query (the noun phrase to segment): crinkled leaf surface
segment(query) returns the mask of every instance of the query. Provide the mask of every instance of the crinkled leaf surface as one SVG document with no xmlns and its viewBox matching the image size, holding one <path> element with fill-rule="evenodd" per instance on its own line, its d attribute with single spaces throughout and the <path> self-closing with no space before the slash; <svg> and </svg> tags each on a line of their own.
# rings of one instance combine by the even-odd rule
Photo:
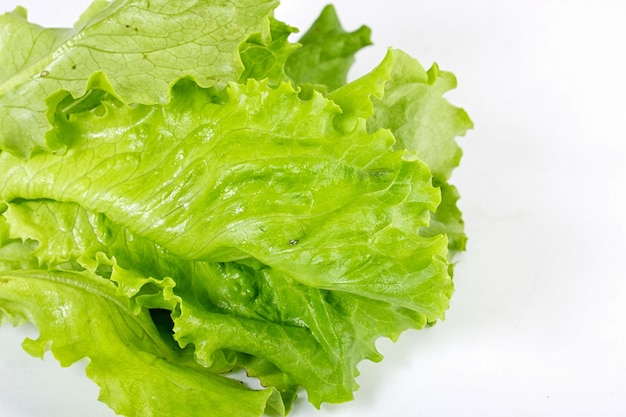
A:
<svg viewBox="0 0 626 417">
<path fill-rule="evenodd" d="M 464 250 L 467 239 L 463 231 L 464 225 L 457 203 L 459 196 L 455 188 L 448 183 L 453 169 L 459 165 L 462 152 L 456 141 L 457 136 L 462 136 L 474 125 L 464 110 L 450 104 L 443 96 L 448 91 L 456 87 L 456 78 L 452 73 L 439 70 L 436 64 L 426 72 L 417 61 L 402 51 L 393 51 L 394 63 L 390 79 L 385 85 L 385 91 L 382 99 L 374 99 L 374 114 L 368 121 L 368 129 L 389 128 L 397 139 L 396 149 L 416 150 L 420 159 L 427 163 L 433 175 L 434 184 L 441 187 L 442 203 L 433 216 L 431 227 L 422 231 L 428 236 L 445 233 L 449 239 L 451 253 Z"/>
<path fill-rule="evenodd" d="M 180 76 L 194 76 L 200 85 L 209 86 L 238 80 L 244 68 L 239 53 L 240 44 L 254 33 L 260 38 L 269 37 L 269 17 L 277 4 L 277 0 L 238 0 L 226 2 L 209 1 L 117 0 L 105 5 L 100 2 L 84 15 L 77 27 L 70 29 L 49 29 L 27 22 L 25 10 L 21 9 L 0 16 L 0 116 L 0 149 L 27 157 L 36 149 L 48 149 L 48 144 L 43 141 L 44 133 L 50 128 L 45 116 L 45 98 L 62 88 L 80 96 L 85 90 L 87 81 L 94 72 L 101 71 L 106 74 L 118 95 L 127 103 L 161 103 L 167 100 L 170 85 Z"/>
<path fill-rule="evenodd" d="M 90 213 L 100 213 L 115 224 L 163 249 L 159 261 L 140 261 L 131 242 L 106 251 L 126 268 L 134 268 L 141 277 L 174 278 L 180 314 L 174 316 L 174 336 L 182 346 L 194 344 L 199 363 L 213 367 L 215 358 L 233 351 L 262 358 L 284 373 L 287 388 L 295 384 L 305 386 L 313 403 L 344 401 L 352 397 L 357 362 L 365 358 L 377 359 L 373 341 L 382 334 L 393 338 L 407 327 L 419 327 L 444 315 L 451 289 L 446 260 L 447 242 L 444 236 L 420 237 L 419 229 L 429 224 L 429 214 L 439 203 L 439 191 L 431 185 L 427 166 L 404 152 L 392 151 L 393 139 L 386 130 L 368 134 L 363 118 L 348 131 L 338 129 L 333 120 L 342 114 L 337 105 L 318 94 L 304 101 L 288 83 L 272 89 L 266 82 L 249 81 L 246 85 L 232 84 L 224 91 L 199 88 L 193 81 L 178 82 L 167 105 L 127 107 L 111 98 L 92 110 L 68 114 L 62 112 L 71 96 L 57 97 L 53 135 L 74 137 L 65 154 L 39 154 L 27 161 L 6 153 L 0 154 L 0 167 L 6 174 L 0 195 L 5 201 L 46 199 L 79 205 Z M 99 229 L 96 215 L 88 215 L 77 229 Z M 377 327 L 367 323 L 373 316 L 382 319 Z M 46 240 L 31 232 L 24 235 L 42 242 Z M 95 253 L 96 248 L 85 247 L 77 252 Z M 159 272 L 149 265 L 168 266 Z M 6 218 L 14 218 L 10 207 Z"/>
<path fill-rule="evenodd" d="M 368 28 L 346 33 L 330 5 L 297 44 L 288 39 L 297 30 L 271 17 L 276 1 L 96 1 L 72 29 L 46 29 L 27 23 L 24 9 L 0 16 L 0 56 L 6 63 L 0 70 L 0 321 L 36 323 L 42 333 L 37 341 L 25 341 L 25 349 L 40 357 L 48 346 L 64 366 L 88 357 L 88 373 L 102 388 L 101 398 L 119 413 L 129 416 L 258 416 L 267 410 L 279 415 L 288 412 L 300 386 L 314 405 L 351 400 L 360 360 L 381 360 L 374 343 L 381 335 L 394 339 L 407 328 L 421 328 L 443 317 L 453 290 L 448 250 L 463 250 L 465 242 L 457 192 L 447 181 L 461 154 L 453 138 L 472 125 L 466 114 L 441 97 L 456 84 L 453 76 L 434 67 L 428 72 L 407 55 L 392 49 L 373 72 L 346 84 L 346 75 L 357 51 L 370 43 Z M 253 391 L 221 374 L 242 369 L 269 389 Z"/>
<path fill-rule="evenodd" d="M 442 202 L 433 216 L 430 227 L 423 230 L 424 235 L 431 236 L 445 233 L 448 237 L 450 250 L 456 252 L 464 250 L 467 239 L 463 231 L 464 225 L 457 203 L 459 196 L 454 186 L 448 183 L 453 169 L 459 164 L 462 152 L 456 141 L 457 136 L 463 136 L 473 125 L 467 114 L 463 109 L 453 106 L 442 96 L 448 91 L 456 87 L 456 79 L 452 73 L 442 71 L 435 65 L 428 71 L 424 70 L 417 60 L 398 50 L 390 50 L 378 67 L 368 74 L 330 93 L 329 97 L 346 110 L 346 118 L 357 116 L 367 118 L 368 130 L 390 129 L 396 139 L 395 148 L 417 152 L 417 156 L 427 163 L 433 175 L 433 183 L 441 188 Z"/>
<path fill-rule="evenodd" d="M 402 152 L 390 152 L 393 139 L 387 132 L 367 133 L 362 122 L 351 133 L 335 129 L 333 119 L 341 110 L 320 95 L 303 102 L 288 84 L 272 90 L 266 84 L 251 81 L 245 86 L 233 84 L 226 90 L 227 97 L 212 96 L 213 90 L 199 90 L 193 82 L 182 82 L 174 89 L 172 102 L 165 106 L 118 107 L 104 102 L 105 116 L 89 112 L 73 115 L 68 123 L 63 114 L 57 117 L 55 134 L 73 136 L 78 142 L 64 155 L 45 154 L 24 162 L 8 153 L 0 154 L 0 168 L 6 173 L 0 194 L 6 200 L 44 198 L 76 202 L 93 211 L 106 213 L 111 219 L 185 257 L 224 261 L 254 258 L 297 277 L 297 281 L 317 287 L 329 285 L 359 294 L 402 299 L 412 305 L 414 295 L 385 278 L 381 271 L 399 268 L 396 257 L 412 258 L 418 249 L 428 248 L 441 242 L 415 238 L 418 228 L 428 224 L 430 211 L 434 211 L 439 203 L 439 192 L 431 186 L 429 169 L 419 161 L 410 159 Z M 348 246 L 361 255 L 346 259 L 345 252 L 336 250 Z M 420 260 L 406 260 L 412 268 L 420 265 Z M 360 271 L 360 264 L 376 267 Z M 340 282 L 328 281 L 334 277 L 344 277 Z M 211 102 L 226 99 L 225 104 Z"/>
<path fill-rule="evenodd" d="M 40 332 L 38 340 L 25 340 L 24 348 L 33 355 L 42 357 L 48 345 L 61 364 L 67 366 L 84 358 L 90 358 L 86 373 L 101 386 L 100 398 L 118 413 L 129 416 L 148 417 L 180 415 L 191 416 L 258 416 L 262 414 L 272 393 L 271 389 L 260 391 L 249 390 L 238 382 L 211 374 L 192 362 L 181 358 L 184 353 L 163 342 L 148 312 L 132 313 L 128 307 L 127 298 L 116 296 L 116 288 L 112 282 L 84 272 L 29 270 L 0 271 L 0 321 L 8 320 L 15 321 L 15 316 L 25 318 L 36 325 Z M 154 407 L 154 401 L 158 398 L 158 407 Z"/>
<path fill-rule="evenodd" d="M 428 164 L 437 183 L 442 183 L 448 180 L 452 171 L 460 163 L 461 151 L 454 138 L 462 136 L 473 126 L 467 114 L 463 109 L 453 106 L 443 97 L 444 93 L 456 87 L 456 79 L 452 73 L 440 71 L 436 64 L 429 71 L 425 71 L 418 61 L 399 50 L 393 50 L 393 67 L 390 79 L 386 84 L 383 98 L 375 101 L 374 114 L 368 121 L 368 126 L 371 130 L 386 128 L 392 131 L 397 140 L 396 149 L 417 150 L 420 158 Z"/>
</svg>

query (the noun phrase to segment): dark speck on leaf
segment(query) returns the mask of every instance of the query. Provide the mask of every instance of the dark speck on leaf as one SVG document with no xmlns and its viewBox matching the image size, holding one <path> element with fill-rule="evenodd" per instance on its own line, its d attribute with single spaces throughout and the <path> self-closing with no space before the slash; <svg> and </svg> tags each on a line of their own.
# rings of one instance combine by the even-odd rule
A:
<svg viewBox="0 0 626 417">
<path fill-rule="evenodd" d="M 293 246 L 299 243 L 299 240 L 294 239 L 290 239 L 292 240 L 289 240 L 289 245 Z"/>
<path fill-rule="evenodd" d="M 71 69 L 75 70 L 77 67 L 77 65 L 75 64 L 71 66 Z"/>
<path fill-rule="evenodd" d="M 373 177 L 382 177 L 390 173 L 390 171 L 386 170 L 373 170 L 369 172 L 369 175 Z"/>
</svg>

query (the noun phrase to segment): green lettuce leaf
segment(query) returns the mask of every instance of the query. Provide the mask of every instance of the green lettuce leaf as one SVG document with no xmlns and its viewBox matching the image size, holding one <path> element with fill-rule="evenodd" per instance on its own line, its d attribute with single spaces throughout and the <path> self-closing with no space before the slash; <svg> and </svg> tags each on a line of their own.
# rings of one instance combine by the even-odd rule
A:
<svg viewBox="0 0 626 417">
<path fill-rule="evenodd" d="M 443 96 L 448 91 L 456 87 L 456 78 L 452 73 L 439 70 L 436 63 L 426 72 L 418 61 L 401 51 L 393 51 L 394 61 L 390 79 L 385 85 L 385 90 L 382 99 L 374 99 L 374 112 L 372 117 L 368 119 L 368 127 L 371 131 L 381 128 L 390 129 L 397 140 L 396 149 L 416 150 L 420 159 L 427 163 L 433 175 L 433 184 L 441 188 L 442 202 L 433 216 L 430 227 L 422 229 L 424 236 L 433 236 L 443 233 L 448 236 L 451 255 L 464 250 L 467 238 L 464 232 L 464 223 L 457 205 L 459 195 L 454 186 L 448 183 L 453 170 L 459 164 L 462 152 L 456 141 L 457 137 L 462 136 L 473 127 L 472 121 L 464 110 L 450 104 Z"/>
<path fill-rule="evenodd" d="M 258 416 L 263 413 L 273 393 L 272 389 L 257 391 L 248 389 L 238 382 L 209 373 L 185 356 L 186 352 L 164 343 L 147 310 L 137 315 L 130 311 L 126 298 L 116 295 L 116 287 L 112 282 L 85 272 L 29 270 L 0 271 L 0 297 L 3 301 L 0 311 L 0 322 L 22 318 L 36 325 L 40 333 L 37 340 L 26 339 L 23 345 L 26 351 L 41 358 L 48 347 L 63 367 L 88 357 L 87 375 L 101 386 L 100 399 L 108 404 L 116 413 L 136 417 L 185 415 L 190 416 Z M 158 407 L 154 407 L 155 398 L 158 398 Z"/>
<path fill-rule="evenodd" d="M 459 195 L 455 187 L 448 183 L 453 170 L 459 164 L 462 152 L 455 139 L 464 135 L 473 125 L 467 113 L 462 109 L 452 105 L 442 96 L 448 91 L 456 87 L 456 80 L 453 74 L 439 70 L 436 64 L 427 72 L 417 60 L 398 50 L 389 50 L 381 64 L 368 74 L 331 92 L 328 96 L 344 109 L 344 120 L 352 120 L 356 117 L 366 118 L 368 130 L 373 132 L 379 129 L 390 129 L 396 139 L 395 148 L 417 152 L 418 157 L 427 163 L 433 175 L 433 184 L 441 188 L 442 200 L 432 217 L 430 227 L 421 229 L 424 236 L 448 235 L 451 254 L 465 250 L 467 238 L 464 232 L 464 223 L 457 205 Z"/>
<path fill-rule="evenodd" d="M 324 402 L 342 402 L 352 399 L 361 360 L 380 361 L 375 341 L 382 336 L 395 340 L 405 329 L 418 329 L 444 318 L 453 291 L 451 254 L 466 248 L 457 190 L 448 181 L 462 154 L 454 139 L 472 126 L 467 114 L 442 98 L 455 84 L 454 76 L 434 66 L 428 71 L 403 52 L 391 49 L 378 67 L 358 80 L 346 82 L 356 51 L 371 43 L 368 27 L 346 33 L 330 5 L 296 44 L 288 39 L 298 30 L 272 17 L 275 0 L 183 1 L 96 0 L 72 29 L 47 29 L 28 23 L 23 8 L 0 17 L 0 106 L 0 322 L 32 322 L 40 329 L 39 339 L 25 341 L 25 350 L 40 357 L 48 347 L 64 366 L 88 358 L 88 374 L 101 388 L 101 399 L 125 416 L 254 416 L 288 413 L 300 388 L 317 408 Z M 254 389 L 235 381 L 242 372 L 258 380 L 265 389 Z"/>
<path fill-rule="evenodd" d="M 386 84 L 383 99 L 375 100 L 374 113 L 368 121 L 368 127 L 371 131 L 381 128 L 391 129 L 396 139 L 396 149 L 417 150 L 420 158 L 428 164 L 436 183 L 444 183 L 449 179 L 452 171 L 459 163 L 462 152 L 454 138 L 464 135 L 473 125 L 466 112 L 462 109 L 452 105 L 442 96 L 448 91 L 456 87 L 456 79 L 452 73 L 439 70 L 436 63 L 426 72 L 418 61 L 399 50 L 394 50 L 392 71 L 389 80 Z"/>
<path fill-rule="evenodd" d="M 392 150 L 393 139 L 387 131 L 368 133 L 363 119 L 348 132 L 338 129 L 333 120 L 342 114 L 336 104 L 319 94 L 304 101 L 288 83 L 272 89 L 264 82 L 249 81 L 246 85 L 230 84 L 225 91 L 201 88 L 185 79 L 174 86 L 168 105 L 126 107 L 111 95 L 99 107 L 79 113 L 62 113 L 73 98 L 67 93 L 55 97 L 54 136 L 75 138 L 64 154 L 39 154 L 26 161 L 7 153 L 0 154 L 0 169 L 7 173 L 0 194 L 5 201 L 46 199 L 78 205 L 95 214 L 45 222 L 70 230 L 71 218 L 83 218 L 73 230 L 113 230 L 97 223 L 100 215 L 160 249 L 158 261 L 145 248 L 138 251 L 129 240 L 110 249 L 102 249 L 103 239 L 86 236 L 79 240 L 97 244 L 69 249 L 77 235 L 54 235 L 56 251 L 64 251 L 60 259 L 102 251 L 142 277 L 173 278 L 179 303 L 173 316 L 174 336 L 181 346 L 194 345 L 197 361 L 208 367 L 232 351 L 265 359 L 283 374 L 285 392 L 297 384 L 306 388 L 312 403 L 345 401 L 353 397 L 357 363 L 364 359 L 379 360 L 373 342 L 382 335 L 394 337 L 407 327 L 419 327 L 444 316 L 452 288 L 445 262 L 447 241 L 444 236 L 422 237 L 419 232 L 439 203 L 439 192 L 432 186 L 429 168 L 408 154 Z M 45 243 L 52 238 L 38 236 L 22 222 L 20 235 Z M 380 315 L 386 325 L 372 326 L 366 320 Z M 7 218 L 15 218 L 9 208 Z"/>
<path fill-rule="evenodd" d="M 167 325 L 168 332 L 162 336 L 178 347 L 172 336 L 172 317 L 179 317 L 182 299 L 173 292 L 185 294 L 185 305 L 195 304 L 195 309 L 225 313 L 223 303 L 232 303 L 228 296 L 236 282 L 218 274 L 226 265 L 211 264 L 201 261 L 189 261 L 178 257 L 148 240 L 132 234 L 128 230 L 113 223 L 101 214 L 89 213 L 76 204 L 45 200 L 23 201 L 10 204 L 0 220 L 0 225 L 4 225 L 4 243 L 12 240 L 12 247 L 22 247 L 23 266 L 17 263 L 6 269 L 43 269 L 60 268 L 81 271 L 88 270 L 104 278 L 113 280 L 118 287 L 117 294 L 126 298 L 130 302 L 129 310 L 136 314 L 147 308 L 150 312 L 161 311 L 160 319 Z M 205 367 L 214 373 L 224 373 L 243 366 L 249 375 L 257 377 L 280 391 L 285 402 L 283 408 L 288 408 L 296 393 L 298 385 L 289 382 L 286 376 L 267 360 L 248 355 L 225 352 L 214 352 L 212 364 Z M 232 307 L 237 313 L 259 316 L 244 304 Z M 23 241 L 32 242 L 27 248 Z M 0 243 L 0 254 L 4 250 Z"/>
<path fill-rule="evenodd" d="M 326 276 L 345 276 L 345 258 L 333 248 L 345 245 L 373 256 L 383 262 L 367 273 L 352 271 L 340 288 L 366 296 L 370 289 L 380 298 L 384 294 L 410 302 L 411 293 L 391 285 L 382 285 L 379 274 L 393 258 L 439 243 L 414 238 L 419 228 L 428 224 L 430 213 L 439 205 L 439 192 L 431 186 L 429 168 L 402 152 L 391 152 L 393 137 L 383 130 L 368 135 L 362 122 L 350 132 L 337 130 L 332 122 L 341 109 L 320 95 L 303 102 L 287 83 L 273 90 L 264 82 L 249 81 L 248 85 L 230 84 L 224 104 L 214 91 L 200 89 L 191 81 L 178 83 L 168 106 L 118 106 L 104 102 L 104 117 L 90 111 L 71 116 L 56 114 L 54 135 L 76 138 L 65 155 L 43 154 L 25 162 L 7 153 L 0 154 L 0 168 L 6 173 L 0 196 L 6 200 L 47 198 L 75 202 L 93 211 L 106 213 L 109 218 L 187 258 L 228 261 L 253 257 L 296 276 L 299 282 L 324 288 Z M 369 258 L 362 255 L 352 260 L 354 268 Z M 390 244 L 404 248 L 392 257 Z M 362 236 L 360 241 L 346 241 L 346 237 Z M 361 220 L 348 222 L 358 212 Z M 320 251 L 324 253 L 324 261 L 316 260 Z M 119 176 L 108 175 L 113 169 Z M 202 241 L 189 237 L 202 236 Z"/>
<path fill-rule="evenodd" d="M 449 244 L 448 246 L 450 251 L 449 258 L 466 249 L 467 237 L 464 231 L 464 221 L 460 210 L 457 205 L 460 196 L 456 187 L 447 183 L 442 183 L 440 187 L 442 198 L 441 203 L 434 214 L 432 215 L 429 227 L 420 229 L 423 236 L 435 236 L 445 234 L 448 238 Z"/>
<path fill-rule="evenodd" d="M 347 32 L 343 29 L 333 6 L 329 5 L 324 8 L 321 14 L 311 27 L 299 40 L 302 47 L 294 51 L 289 57 L 285 65 L 285 71 L 296 85 L 311 85 L 322 92 L 331 91 L 346 83 L 348 72 L 355 60 L 354 56 L 360 49 L 371 44 L 370 36 L 371 32 L 368 27 L 363 26 L 352 32 Z"/>
<path fill-rule="evenodd" d="M 245 83 L 247 79 L 252 78 L 259 80 L 268 79 L 270 84 L 275 86 L 290 79 L 285 72 L 285 66 L 288 59 L 294 51 L 302 46 L 297 43 L 293 43 L 288 40 L 290 35 L 297 32 L 296 28 L 290 26 L 272 17 L 270 19 L 270 34 L 269 39 L 265 38 L 259 34 L 253 34 L 240 47 L 240 54 L 242 62 L 245 68 L 238 82 Z"/>
<path fill-rule="evenodd" d="M 240 45 L 253 34 L 262 39 L 270 35 L 269 18 L 277 0 L 238 0 L 230 2 L 152 0 L 148 2 L 140 0 L 117 0 L 107 4 L 99 2 L 79 21 L 79 25 L 72 29 L 49 29 L 27 22 L 25 9 L 19 8 L 0 17 L 0 60 L 3 64 L 0 73 L 0 149 L 22 156 L 30 156 L 34 151 L 50 148 L 43 140 L 45 133 L 50 127 L 45 117 L 45 98 L 62 88 L 79 96 L 85 92 L 87 81 L 95 71 L 104 71 L 119 96 L 127 103 L 161 103 L 167 100 L 170 85 L 180 76 L 192 76 L 203 86 L 217 85 L 238 80 L 244 69 L 239 53 Z"/>
</svg>

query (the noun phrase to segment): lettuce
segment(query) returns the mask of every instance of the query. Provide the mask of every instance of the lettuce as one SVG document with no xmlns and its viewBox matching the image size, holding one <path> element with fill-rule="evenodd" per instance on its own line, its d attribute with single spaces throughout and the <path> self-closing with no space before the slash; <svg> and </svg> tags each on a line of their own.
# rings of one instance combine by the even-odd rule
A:
<svg viewBox="0 0 626 417">
<path fill-rule="evenodd" d="M 28 22 L 23 8 L 0 17 L 0 94 L 0 323 L 33 322 L 41 332 L 36 340 L 26 339 L 24 349 L 39 357 L 49 348 L 64 367 L 88 357 L 87 375 L 101 387 L 101 399 L 122 416 L 200 416 L 241 417 L 288 413 L 298 392 L 304 389 L 311 404 L 352 400 L 359 361 L 382 359 L 374 344 L 379 337 L 395 339 L 407 328 L 419 329 L 444 318 L 452 291 L 452 255 L 466 248 L 457 190 L 448 181 L 462 154 L 454 139 L 472 126 L 467 114 L 441 97 L 456 84 L 454 76 L 433 66 L 429 71 L 403 52 L 391 49 L 377 68 L 350 83 L 346 75 L 357 51 L 371 43 L 369 28 L 345 32 L 330 5 L 297 43 L 289 39 L 296 30 L 272 16 L 278 2 L 258 0 L 172 2 L 154 1 L 96 1 L 72 29 L 46 29 Z M 262 389 L 250 388 L 231 377 L 241 369 L 261 382 Z"/>
</svg>

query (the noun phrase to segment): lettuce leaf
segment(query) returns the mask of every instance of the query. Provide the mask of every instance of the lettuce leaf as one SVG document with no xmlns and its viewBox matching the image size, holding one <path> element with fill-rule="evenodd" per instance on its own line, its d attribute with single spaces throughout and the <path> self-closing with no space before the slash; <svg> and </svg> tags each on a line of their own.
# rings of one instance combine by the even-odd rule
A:
<svg viewBox="0 0 626 417">
<path fill-rule="evenodd" d="M 101 386 L 101 399 L 123 416 L 259 416 L 264 413 L 287 414 L 300 388 L 305 390 L 311 404 L 352 400 L 360 361 L 382 359 L 374 344 L 379 337 L 395 339 L 407 328 L 419 329 L 444 318 L 453 291 L 451 253 L 465 249 L 465 238 L 456 189 L 448 181 L 461 155 L 454 138 L 472 126 L 466 114 L 441 97 L 454 85 L 454 76 L 434 68 L 427 72 L 403 52 L 391 49 L 377 69 L 350 83 L 345 77 L 357 51 L 370 43 L 368 27 L 349 33 L 343 30 L 331 5 L 296 44 L 288 39 L 298 30 L 272 17 L 273 1 L 241 0 L 231 2 L 96 1 L 73 29 L 45 29 L 28 23 L 23 8 L 0 17 L 0 55 L 12 61 L 0 73 L 0 322 L 32 321 L 40 330 L 39 340 L 25 342 L 26 350 L 39 357 L 48 346 L 64 366 L 88 357 L 88 376 Z M 259 380 L 264 389 L 251 388 L 232 379 L 239 370 Z M 18 44 L 17 33 L 31 45 Z"/>
<path fill-rule="evenodd" d="M 462 152 L 456 141 L 456 137 L 463 136 L 474 125 L 465 111 L 449 103 L 443 96 L 448 91 L 456 87 L 456 79 L 452 73 L 441 71 L 435 63 L 429 71 L 424 70 L 420 63 L 402 51 L 391 49 L 377 68 L 356 80 L 330 93 L 329 97 L 339 104 L 345 112 L 346 118 L 361 117 L 367 119 L 368 130 L 373 132 L 379 129 L 389 129 L 396 139 L 395 148 L 416 151 L 420 159 L 427 163 L 433 176 L 433 184 L 441 189 L 441 203 L 432 217 L 429 227 L 421 230 L 423 236 L 448 235 L 450 256 L 465 250 L 467 238 L 464 232 L 464 223 L 457 203 L 460 197 L 455 187 L 449 183 L 452 172 L 459 164 Z"/>
<path fill-rule="evenodd" d="M 372 116 L 368 120 L 368 129 L 372 131 L 382 128 L 390 129 L 396 139 L 395 149 L 416 150 L 420 158 L 428 164 L 433 176 L 433 184 L 441 188 L 442 201 L 432 218 L 430 227 L 422 229 L 423 236 L 434 236 L 442 233 L 448 236 L 451 255 L 464 250 L 467 238 L 464 232 L 464 223 L 457 205 L 459 195 L 455 187 L 448 183 L 453 170 L 460 162 L 462 152 L 455 139 L 464 135 L 474 125 L 464 110 L 450 104 L 443 96 L 448 91 L 456 87 L 456 78 L 452 73 L 443 71 L 435 64 L 426 72 L 418 61 L 401 51 L 393 51 L 393 64 L 389 78 L 385 85 L 382 98 L 374 98 L 374 107 Z"/>
<path fill-rule="evenodd" d="M 251 35 L 240 47 L 240 55 L 244 66 L 244 70 L 240 77 L 239 83 L 245 83 L 247 79 L 252 78 L 258 80 L 267 79 L 270 84 L 275 86 L 284 81 L 289 80 L 285 66 L 287 61 L 292 54 L 303 45 L 290 42 L 289 38 L 292 34 L 297 33 L 297 29 L 286 24 L 270 16 L 270 36 L 265 38 L 259 33 Z"/>
<path fill-rule="evenodd" d="M 131 312 L 124 297 L 117 296 L 113 283 L 84 272 L 28 270 L 0 271 L 0 298 L 4 301 L 0 310 L 0 322 L 18 316 L 35 324 L 41 333 L 37 340 L 27 339 L 23 345 L 26 351 L 35 356 L 42 357 L 48 345 L 63 367 L 87 357 L 90 361 L 86 372 L 101 388 L 100 398 L 119 414 L 138 417 L 183 415 L 192 416 L 206 415 L 204 410 L 210 410 L 215 416 L 259 416 L 264 412 L 273 390 L 250 390 L 235 381 L 209 373 L 189 358 L 186 352 L 173 348 L 163 341 L 147 310 L 137 314 Z M 159 407 L 154 407 L 154 398 L 159 398 Z"/>
<path fill-rule="evenodd" d="M 51 148 L 44 140 L 44 134 L 50 127 L 45 117 L 46 106 L 43 99 L 61 89 L 80 95 L 84 93 L 86 82 L 94 72 L 101 71 L 106 74 L 117 94 L 127 103 L 152 104 L 166 102 L 171 82 L 184 75 L 194 77 L 200 85 L 209 86 L 238 80 L 244 68 L 239 54 L 239 45 L 254 33 L 261 38 L 269 36 L 269 17 L 277 4 L 277 0 L 236 0 L 231 2 L 143 0 L 117 0 L 106 4 L 99 2 L 71 29 L 49 29 L 27 22 L 25 10 L 21 8 L 0 17 L 0 59 L 3 63 L 0 75 L 0 149 L 26 157 L 38 150 Z"/>
<path fill-rule="evenodd" d="M 303 46 L 291 54 L 285 64 L 285 70 L 289 77 L 298 85 L 308 84 L 324 91 L 331 91 L 346 83 L 349 69 L 355 60 L 354 56 L 356 52 L 366 46 L 371 45 L 371 32 L 368 27 L 363 26 L 352 32 L 347 32 L 343 29 L 333 6 L 326 6 L 311 27 L 298 41 Z"/>
<path fill-rule="evenodd" d="M 346 304 L 356 309 L 366 300 L 393 306 L 416 327 L 443 316 L 451 288 L 445 260 L 447 240 L 442 235 L 426 238 L 418 235 L 439 202 L 439 193 L 430 183 L 430 173 L 424 164 L 402 152 L 392 150 L 393 140 L 387 131 L 367 133 L 364 120 L 350 132 L 338 130 L 332 122 L 341 109 L 320 94 L 305 102 L 288 83 L 272 89 L 266 82 L 249 81 L 246 85 L 230 84 L 222 94 L 213 89 L 203 89 L 187 79 L 174 85 L 169 103 L 164 106 L 126 106 L 114 100 L 101 102 L 101 108 L 65 115 L 69 95 L 55 97 L 54 136 L 74 138 L 65 154 L 39 154 L 26 161 L 7 153 L 0 154 L 0 169 L 7 173 L 0 195 L 4 200 L 49 200 L 80 205 L 172 253 L 174 266 L 189 260 L 209 261 L 193 279 L 170 267 L 165 275 L 175 278 L 181 313 L 174 321 L 175 338 L 184 346 L 194 344 L 198 360 L 209 367 L 217 350 L 231 350 L 261 357 L 278 366 L 293 382 L 306 388 L 312 403 L 346 401 L 355 388 L 356 363 L 365 358 L 375 359 L 373 334 L 362 341 L 357 338 L 359 321 L 340 316 Z M 217 310 L 210 312 L 195 298 L 204 292 Z M 24 235 L 43 244 L 48 240 L 30 233 Z M 94 248 L 73 248 L 76 254 L 94 252 Z M 392 336 L 399 332 L 394 325 L 381 334 Z M 235 287 L 221 289 L 227 275 Z M 80 241 L 101 243 L 101 239 L 85 236 Z M 82 230 L 96 221 L 90 220 L 77 227 Z M 60 220 L 48 220 L 44 224 L 60 225 Z M 218 328 L 223 337 L 211 338 Z M 137 266 L 138 258 L 127 264 Z"/>
</svg>

